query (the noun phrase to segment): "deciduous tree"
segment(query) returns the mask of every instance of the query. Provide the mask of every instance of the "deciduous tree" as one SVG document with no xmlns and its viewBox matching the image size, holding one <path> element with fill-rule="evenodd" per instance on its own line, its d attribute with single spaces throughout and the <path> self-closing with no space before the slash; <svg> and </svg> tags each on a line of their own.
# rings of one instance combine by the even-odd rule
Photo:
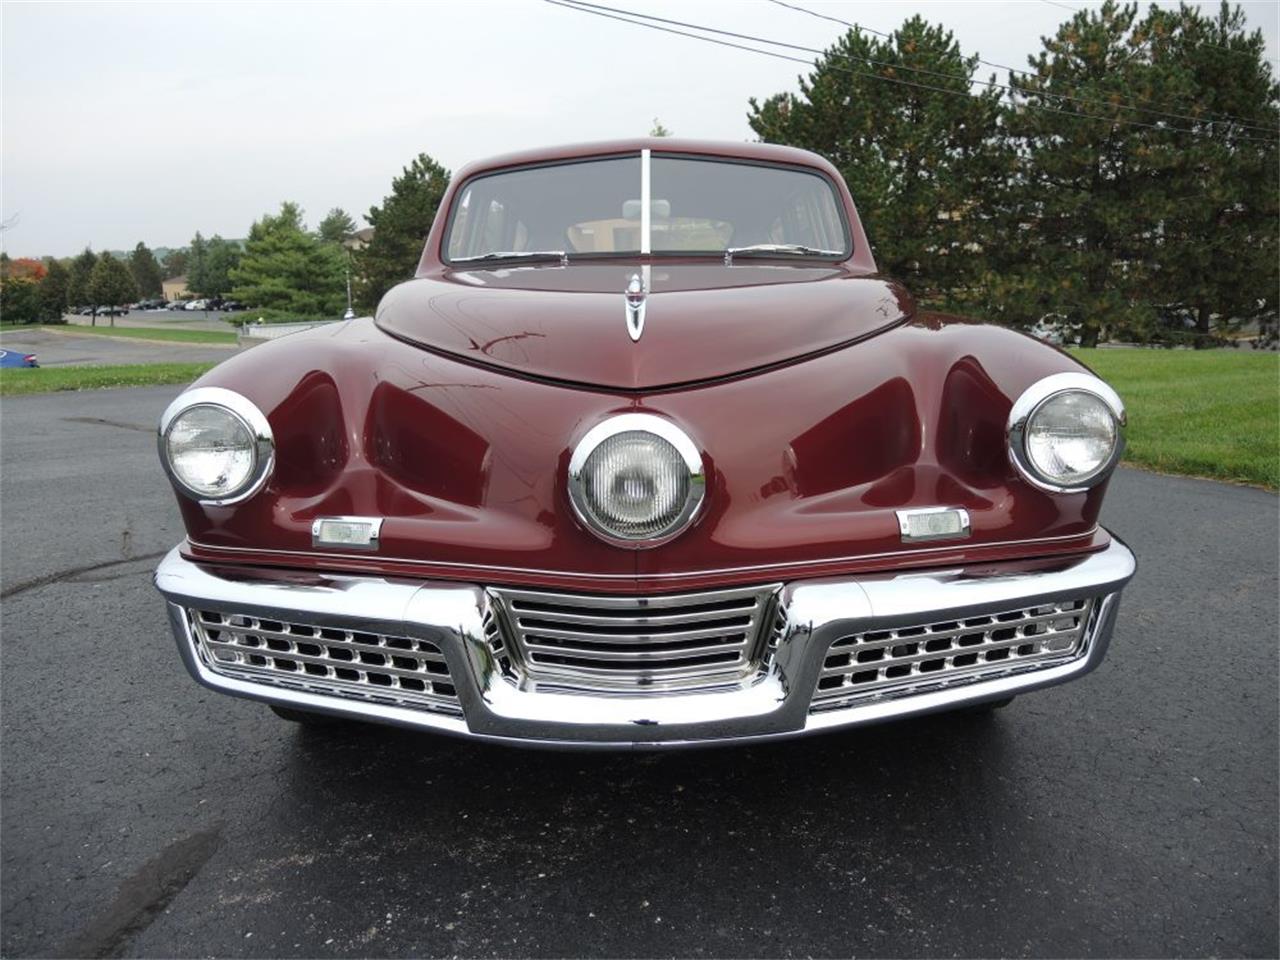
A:
<svg viewBox="0 0 1280 960">
<path fill-rule="evenodd" d="M 181 276 L 187 273 L 188 265 L 188 248 L 177 248 L 168 251 L 162 259 L 163 275 L 165 279 Z"/>
<path fill-rule="evenodd" d="M 128 265 L 105 251 L 98 259 L 90 276 L 88 287 L 90 302 L 96 307 L 114 307 L 133 302 L 138 297 L 138 289 Z M 112 314 L 112 325 L 114 325 L 114 314 Z"/>
<path fill-rule="evenodd" d="M 69 270 L 56 258 L 45 258 L 46 274 L 41 280 L 39 286 L 40 311 L 42 320 L 55 323 L 61 322 L 68 307 Z"/>
<path fill-rule="evenodd" d="M 24 324 L 35 323 L 40 320 L 40 306 L 39 283 L 28 277 L 10 277 L 0 281 L 0 321 L 5 323 Z"/>
<path fill-rule="evenodd" d="M 369 245 L 355 253 L 358 299 L 365 308 L 372 309 L 391 287 L 412 277 L 421 256 L 425 240 L 450 179 L 450 172 L 424 153 L 417 156 L 392 183 L 391 193 L 384 198 L 382 204 L 371 207 L 366 217 L 375 232 Z"/>
</svg>

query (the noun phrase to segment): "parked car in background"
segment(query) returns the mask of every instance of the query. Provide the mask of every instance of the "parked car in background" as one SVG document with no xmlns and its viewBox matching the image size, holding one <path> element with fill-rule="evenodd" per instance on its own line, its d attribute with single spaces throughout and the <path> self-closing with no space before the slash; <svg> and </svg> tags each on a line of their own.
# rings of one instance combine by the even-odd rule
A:
<svg viewBox="0 0 1280 960">
<path fill-rule="evenodd" d="M 1030 335 L 1043 342 L 1057 346 L 1063 345 L 1068 341 L 1062 326 L 1050 316 L 1041 319 L 1027 331 Z"/>
<path fill-rule="evenodd" d="M 99 306 L 97 310 L 98 316 L 103 316 L 110 317 L 128 315 L 129 309 L 124 306 Z"/>
<path fill-rule="evenodd" d="M 248 309 L 248 307 L 244 304 L 234 300 L 227 300 L 222 303 L 221 310 L 224 312 L 236 312 Z"/>
<path fill-rule="evenodd" d="M 184 306 L 184 309 L 190 311 L 204 311 L 209 309 L 207 300 L 203 299 L 198 299 L 187 302 Z"/>
<path fill-rule="evenodd" d="M 1135 558 L 1098 520 L 1109 477 L 1123 450 L 1124 404 L 1110 387 L 1072 357 L 1013 331 L 921 310 L 904 286 L 880 275 L 852 199 L 836 168 L 816 154 L 774 145 L 650 139 L 531 151 L 465 167 L 449 184 L 414 276 L 384 296 L 374 316 L 293 334 L 240 353 L 208 372 L 169 406 L 159 422 L 159 453 L 180 505 L 187 535 L 155 572 L 184 665 L 201 685 L 267 703 L 288 720 L 357 718 L 514 745 L 645 747 L 771 740 L 945 710 L 1000 707 L 1016 695 L 1082 676 L 1101 662 Z"/>
<path fill-rule="evenodd" d="M 0 368 L 31 368 L 38 367 L 36 354 L 28 354 L 0 349 Z"/>
<path fill-rule="evenodd" d="M 175 300 L 168 302 L 165 306 L 165 308 L 172 311 L 180 310 L 184 310 L 189 302 L 185 300 Z"/>
</svg>

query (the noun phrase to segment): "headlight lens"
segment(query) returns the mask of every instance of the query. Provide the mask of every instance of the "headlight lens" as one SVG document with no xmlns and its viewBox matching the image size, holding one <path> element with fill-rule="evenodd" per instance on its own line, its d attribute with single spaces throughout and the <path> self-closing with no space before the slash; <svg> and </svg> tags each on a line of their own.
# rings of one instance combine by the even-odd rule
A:
<svg viewBox="0 0 1280 960">
<path fill-rule="evenodd" d="M 1110 410 L 1098 396 L 1080 391 L 1059 394 L 1048 399 L 1038 407 L 1029 420 L 1026 437 L 1026 454 L 1036 470 L 1043 476 L 1065 486 L 1080 486 L 1095 477 L 1110 464 L 1118 439 L 1117 424 Z"/>
<path fill-rule="evenodd" d="M 651 415 L 633 414 L 613 418 L 591 431 L 575 449 L 570 466 L 570 492 L 576 511 L 590 528 L 605 539 L 633 546 L 653 545 L 679 533 L 691 521 L 703 494 L 702 458 L 686 435 L 669 423 Z"/>
<path fill-rule="evenodd" d="M 217 505 L 234 503 L 247 498 L 257 491 L 273 466 L 273 441 L 269 425 L 260 411 L 245 398 L 231 391 L 219 388 L 197 388 L 179 397 L 162 416 L 160 434 L 160 454 L 169 474 L 181 492 L 203 503 Z"/>
<path fill-rule="evenodd" d="M 1063 373 L 1047 377 L 1028 388 L 1014 404 L 1010 414 L 1008 429 L 1010 455 L 1015 466 L 1029 482 L 1042 489 L 1057 493 L 1079 492 L 1097 483 L 1110 472 L 1122 453 L 1125 416 L 1123 404 L 1111 388 L 1095 377 L 1082 373 Z"/>
<path fill-rule="evenodd" d="M 232 495 L 239 491 L 253 474 L 255 463 L 254 441 L 246 425 L 233 414 L 221 407 L 203 405 L 191 408 L 178 416 L 170 426 L 166 443 L 169 463 L 177 479 L 185 486 L 204 497 L 217 499 Z"/>
</svg>

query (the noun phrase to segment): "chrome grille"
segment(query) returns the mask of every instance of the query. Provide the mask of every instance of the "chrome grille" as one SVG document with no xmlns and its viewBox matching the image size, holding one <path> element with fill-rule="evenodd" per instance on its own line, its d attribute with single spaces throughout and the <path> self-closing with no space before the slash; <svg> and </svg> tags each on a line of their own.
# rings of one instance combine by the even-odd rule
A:
<svg viewBox="0 0 1280 960">
<path fill-rule="evenodd" d="M 434 643 L 421 639 L 264 618 L 237 613 L 194 609 L 187 611 L 205 661 L 212 670 L 242 679 L 339 696 L 459 714 L 460 707 L 444 656 Z"/>
<path fill-rule="evenodd" d="M 762 626 L 768 623 L 778 585 L 661 597 L 616 597 L 572 595 L 502 589 L 490 591 L 523 673 L 540 686 L 568 689 L 642 693 L 733 684 L 759 669 Z"/>
<path fill-rule="evenodd" d="M 1080 655 L 1093 600 L 1079 599 L 1062 601 L 954 620 L 871 631 L 843 637 L 833 642 L 824 661 L 811 709 L 815 711 L 846 706 L 857 699 L 920 693 L 923 689 L 981 680 L 1072 659 Z"/>
</svg>

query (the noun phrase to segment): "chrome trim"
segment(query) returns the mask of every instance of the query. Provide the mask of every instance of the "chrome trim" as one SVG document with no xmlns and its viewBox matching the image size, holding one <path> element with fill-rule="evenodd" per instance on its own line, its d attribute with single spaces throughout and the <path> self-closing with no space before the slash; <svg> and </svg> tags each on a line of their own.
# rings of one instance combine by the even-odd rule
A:
<svg viewBox="0 0 1280 960">
<path fill-rule="evenodd" d="M 985 679 L 1071 660 L 1078 656 L 1094 606 L 1092 598 L 1062 600 L 931 623 L 907 624 L 892 628 L 859 631 L 834 640 L 825 658 L 811 710 L 840 709 L 862 699 L 912 695 L 920 690 Z"/>
<path fill-rule="evenodd" d="M 631 340 L 635 342 L 639 340 L 643 333 L 646 309 L 647 284 L 640 274 L 632 274 L 628 282 L 624 295 L 624 306 L 626 326 Z M 644 272 L 648 273 L 647 266 Z"/>
<path fill-rule="evenodd" d="M 1125 408 L 1118 394 L 1106 383 L 1094 375 L 1076 372 L 1065 372 L 1048 376 L 1034 383 L 1021 394 L 1012 406 L 1006 426 L 1006 437 L 1011 461 L 1021 476 L 1038 489 L 1053 493 L 1076 493 L 1086 491 L 1106 478 L 1120 460 L 1125 444 L 1124 428 L 1126 424 Z M 1116 444 L 1109 459 L 1082 482 L 1068 487 L 1038 473 L 1025 448 L 1027 424 L 1043 404 L 1054 397 L 1070 392 L 1090 393 L 1103 401 L 1116 421 Z"/>
<path fill-rule="evenodd" d="M 177 491 L 204 506 L 225 506 L 239 503 L 250 498 L 262 488 L 271 474 L 274 464 L 274 439 L 270 425 L 265 416 L 251 401 L 236 392 L 221 387 L 198 387 L 186 391 L 173 400 L 160 417 L 157 438 L 158 451 L 163 468 Z M 219 498 L 211 498 L 186 486 L 173 470 L 169 460 L 167 446 L 168 434 L 177 416 L 196 406 L 211 406 L 219 408 L 230 414 L 242 424 L 254 441 L 254 467 L 245 485 L 233 494 Z"/>
<path fill-rule="evenodd" d="M 482 586 L 470 584 L 344 576 L 196 565 L 172 550 L 158 567 L 154 581 L 168 602 L 171 625 L 185 666 L 200 684 L 237 696 L 298 708 L 505 743 L 552 747 L 669 747 L 780 739 L 981 703 L 1070 680 L 1095 668 L 1106 654 L 1122 589 L 1136 570 L 1133 555 L 1116 539 L 1105 551 L 1068 558 L 1037 572 L 1020 572 L 1008 564 L 919 573 L 791 582 L 779 597 L 780 623 L 764 675 L 756 682 L 725 690 L 642 697 L 521 689 L 504 674 L 484 634 L 491 603 Z M 812 712 L 813 693 L 831 643 L 851 633 L 1049 603 L 1075 597 L 1097 601 L 1077 657 L 1032 670 L 851 704 L 844 708 Z M 442 654 L 453 679 L 462 716 L 378 702 L 350 699 L 217 674 L 201 660 L 186 612 L 191 607 L 234 611 L 244 615 L 430 640 Z"/>
<path fill-rule="evenodd" d="M 764 632 L 770 625 L 780 584 L 654 596 L 600 595 L 503 588 L 489 588 L 504 639 L 515 655 L 520 684 L 526 688 L 609 692 L 649 697 L 666 692 L 726 687 L 748 681 L 760 672 Z"/>
<path fill-rule="evenodd" d="M 311 529 L 313 549 L 329 549 L 335 546 L 346 547 L 354 550 L 367 551 L 377 551 L 380 546 L 380 533 L 384 518 L 380 517 L 356 516 L 323 516 L 313 520 Z M 348 544 L 332 544 L 319 540 L 322 524 L 326 522 L 355 523 L 366 524 L 372 528 L 370 534 L 370 541 L 368 545 Z"/>
<path fill-rule="evenodd" d="M 616 546 L 638 549 L 655 547 L 669 541 L 687 529 L 696 518 L 705 495 L 705 471 L 702 454 L 687 434 L 672 422 L 651 414 L 628 413 L 611 417 L 591 428 L 574 447 L 568 468 L 568 486 L 572 508 L 579 521 L 597 537 Z M 601 443 L 614 436 L 625 432 L 646 432 L 659 437 L 673 446 L 684 462 L 691 476 L 688 496 L 681 512 L 663 532 L 656 536 L 642 539 L 622 538 L 599 522 L 593 515 L 586 498 L 584 469 L 589 457 Z"/>
<path fill-rule="evenodd" d="M 641 168 L 641 206 L 640 255 L 646 256 L 651 254 L 651 149 L 645 148 L 640 150 Z"/>
<path fill-rule="evenodd" d="M 971 534 L 971 524 L 969 512 L 963 508 L 939 506 L 895 511 L 902 541 L 908 543 L 941 540 L 951 540 L 968 538 Z M 910 521 L 914 517 L 942 513 L 957 513 L 960 523 L 960 531 L 953 533 L 912 535 Z"/>
<path fill-rule="evenodd" d="M 647 573 L 640 579 L 695 579 L 706 576 L 727 575 L 756 571 L 770 571 L 838 564 L 857 560 L 870 561 L 908 557 L 919 558 L 922 564 L 930 561 L 935 553 L 956 547 L 925 548 L 902 550 L 802 561 L 781 561 L 772 563 L 665 573 Z M 410 558 L 382 557 L 383 562 L 433 568 L 491 571 L 502 574 L 527 574 L 602 581 L 636 581 L 637 574 L 608 574 L 585 571 L 572 571 L 447 561 L 432 561 Z M 1096 525 L 1081 533 L 1021 540 L 995 541 L 969 545 L 970 549 L 1018 546 L 1030 552 L 1039 546 L 1070 541 L 1080 541 L 1094 536 L 1100 528 Z M 227 553 L 264 554 L 290 558 L 305 563 L 312 555 L 301 551 L 209 545 L 188 538 L 188 543 L 200 548 Z M 357 554 L 335 554 L 325 554 L 327 558 L 367 561 L 368 557 Z M 202 560 L 203 563 L 215 563 L 219 561 Z"/>
<path fill-rule="evenodd" d="M 432 641 L 371 632 L 321 626 L 193 607 L 185 611 L 202 662 L 214 673 L 329 695 L 436 710 L 462 715 L 444 656 Z"/>
</svg>

